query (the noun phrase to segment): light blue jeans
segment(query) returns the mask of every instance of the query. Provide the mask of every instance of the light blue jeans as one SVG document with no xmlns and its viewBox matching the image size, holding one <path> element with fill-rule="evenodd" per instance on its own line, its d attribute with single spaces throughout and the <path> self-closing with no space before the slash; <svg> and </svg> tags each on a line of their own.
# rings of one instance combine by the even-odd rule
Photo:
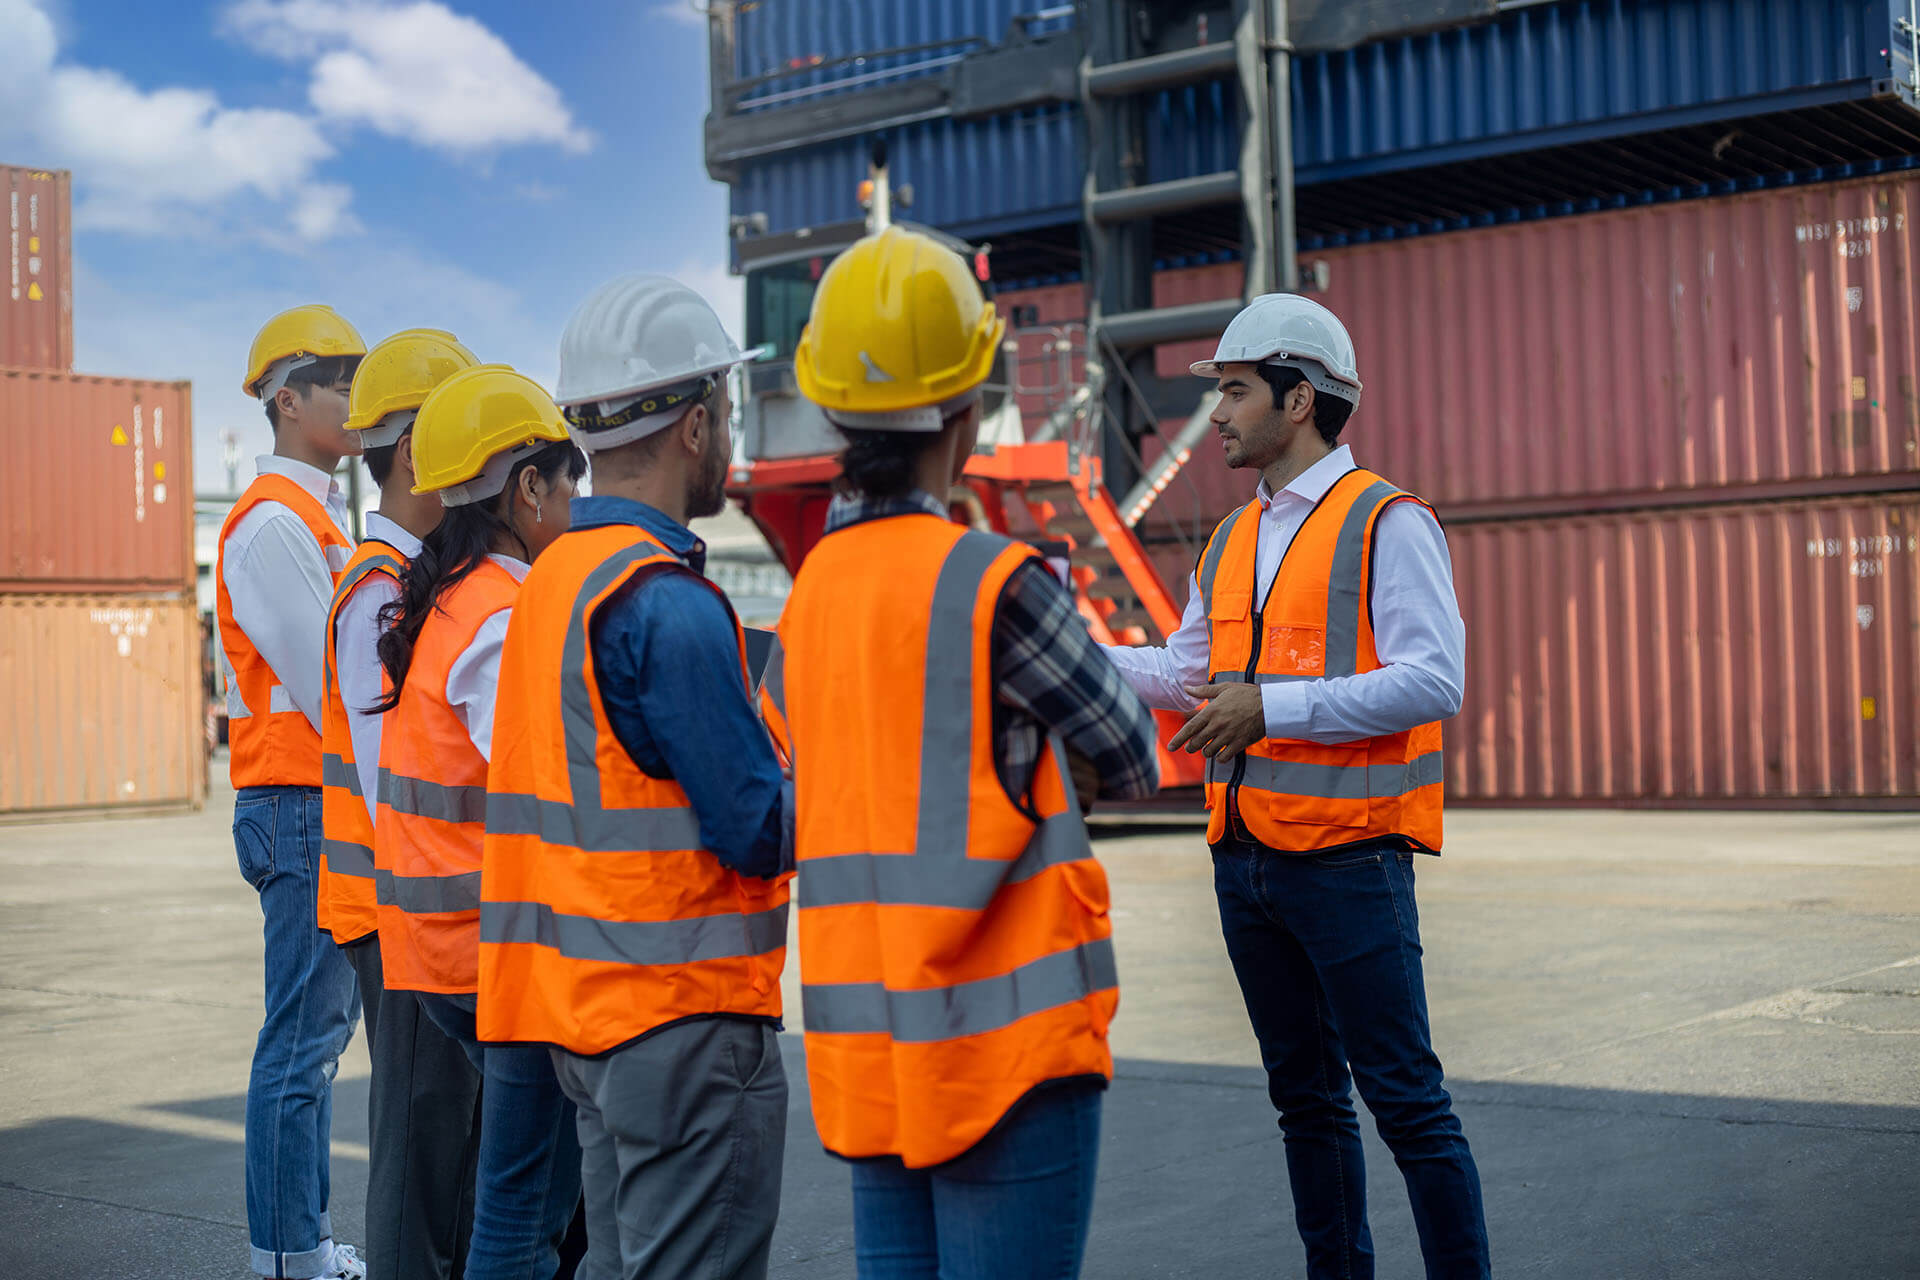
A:
<svg viewBox="0 0 1920 1280">
<path fill-rule="evenodd" d="M 304 1280 L 321 1274 L 330 1262 L 332 1231 L 328 1212 L 332 1082 L 361 1010 L 354 973 L 344 953 L 316 924 L 316 861 L 322 840 L 322 804 L 318 787 L 254 787 L 238 791 L 233 828 L 240 873 L 259 894 L 264 920 L 265 1019 L 254 1051 L 247 1095 L 245 1173 L 252 1270 L 277 1280 Z"/>
</svg>

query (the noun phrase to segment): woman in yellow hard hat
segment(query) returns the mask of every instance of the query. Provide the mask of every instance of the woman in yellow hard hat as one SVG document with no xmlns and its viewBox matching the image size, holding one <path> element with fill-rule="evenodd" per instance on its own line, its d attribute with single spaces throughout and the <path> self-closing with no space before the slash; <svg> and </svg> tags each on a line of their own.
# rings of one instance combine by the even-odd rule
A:
<svg viewBox="0 0 1920 1280">
<path fill-rule="evenodd" d="M 561 1093 L 545 1047 L 480 1044 L 475 1035 L 480 892 L 486 789 L 500 657 L 511 609 L 530 564 L 570 526 L 569 504 L 586 464 L 548 393 L 517 372 L 495 364 L 456 372 L 428 394 L 412 430 L 416 493 L 437 492 L 447 511 L 402 575 L 402 598 L 381 612 L 389 626 L 377 646 L 388 680 L 375 827 L 376 915 L 386 988 L 418 992 L 427 1015 L 464 1046 L 483 1076 L 473 1231 L 464 1273 L 471 1280 L 512 1280 L 551 1275 L 579 1194 L 580 1157 L 572 1106 Z"/>
<path fill-rule="evenodd" d="M 857 1266 L 863 1280 L 938 1274 L 948 1280 L 1059 1280 L 1079 1274 L 1096 1170 L 1101 1092 L 1112 1072 L 1106 1033 L 1118 1001 L 1104 875 L 1089 846 L 1075 777 L 1091 796 L 1146 797 L 1158 785 L 1154 721 L 1090 638 L 1071 598 L 1031 546 L 952 523 L 947 502 L 978 437 L 981 393 L 1004 328 L 957 254 L 925 235 L 894 227 L 854 244 L 824 274 L 795 357 L 799 387 L 847 437 L 842 486 L 823 537 L 800 568 L 778 631 L 782 648 L 765 677 L 767 721 L 791 760 L 795 784 L 798 927 L 807 1064 L 814 1117 L 824 1147 L 852 1162 Z"/>
</svg>

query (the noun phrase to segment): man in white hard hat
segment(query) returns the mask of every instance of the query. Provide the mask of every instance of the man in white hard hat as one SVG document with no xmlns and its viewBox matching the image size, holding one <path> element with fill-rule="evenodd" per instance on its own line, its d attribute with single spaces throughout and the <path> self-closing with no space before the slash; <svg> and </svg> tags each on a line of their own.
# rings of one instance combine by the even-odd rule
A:
<svg viewBox="0 0 1920 1280">
<path fill-rule="evenodd" d="M 513 779 L 512 794 L 490 798 L 483 884 L 478 1028 L 482 1039 L 549 1044 L 561 1087 L 577 1106 L 589 1245 L 580 1280 L 764 1278 L 779 1204 L 788 1092 L 777 1036 L 786 935 L 788 846 L 781 767 L 747 691 L 743 634 L 724 595 L 703 576 L 705 546 L 686 524 L 722 511 L 731 444 L 728 371 L 747 359 L 700 295 L 665 276 L 629 276 L 610 281 L 575 310 L 562 339 L 557 399 L 593 465 L 593 496 L 574 501 L 571 527 L 527 574 L 501 663 L 528 676 L 496 709 L 494 778 Z"/>
<path fill-rule="evenodd" d="M 1212 414 L 1228 466 L 1260 472 L 1254 498 L 1218 524 L 1199 560 L 1183 622 L 1164 648 L 1109 648 L 1110 657 L 1152 706 L 1196 712 L 1168 746 L 1206 755 L 1209 831 L 1223 931 L 1258 1043 L 1285 1143 L 1297 1223 L 1315 1280 L 1373 1275 L 1360 1132 L 1348 1085 L 1356 1084 L 1405 1177 L 1429 1277 L 1486 1277 L 1490 1268 L 1479 1177 L 1431 1045 L 1414 900 L 1414 854 L 1440 852 L 1442 816 L 1441 722 L 1459 711 L 1464 681 L 1464 639 L 1443 531 L 1427 505 L 1357 465 L 1339 437 L 1362 395 L 1352 339 L 1329 309 L 1295 294 L 1257 297 L 1228 325 L 1213 359 L 1192 365 L 1195 375 L 1216 380 L 1221 397 Z"/>
</svg>

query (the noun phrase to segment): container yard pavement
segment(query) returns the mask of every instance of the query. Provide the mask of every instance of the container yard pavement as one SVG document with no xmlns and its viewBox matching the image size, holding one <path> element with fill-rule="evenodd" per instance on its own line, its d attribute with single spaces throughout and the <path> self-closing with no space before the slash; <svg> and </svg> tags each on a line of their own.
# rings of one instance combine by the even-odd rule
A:
<svg viewBox="0 0 1920 1280">
<path fill-rule="evenodd" d="M 1466 812 L 1450 814 L 1449 856 L 1418 863 L 1436 1039 L 1481 1167 L 1498 1274 L 1563 1277 L 1886 1277 L 1920 1274 L 1920 815 Z M 203 814 L 0 827 L 0 1274 L 39 1280 L 244 1276 L 242 1103 L 260 995 L 259 915 L 228 842 L 232 793 L 221 784 Z M 1112 875 L 1123 991 L 1088 1277 L 1263 1277 L 1301 1274 L 1279 1141 L 1218 935 L 1202 838 L 1193 824 L 1113 825 L 1098 847 Z M 798 1036 L 786 1037 L 794 1094 L 776 1277 L 853 1275 L 846 1170 L 819 1151 L 808 1116 Z M 365 1181 L 366 1054 L 358 1036 L 341 1069 L 335 1114 L 334 1217 L 342 1239 L 358 1241 Z M 1412 1224 L 1393 1164 L 1368 1130 L 1374 1230 L 1383 1279 L 1421 1274 Z"/>
</svg>

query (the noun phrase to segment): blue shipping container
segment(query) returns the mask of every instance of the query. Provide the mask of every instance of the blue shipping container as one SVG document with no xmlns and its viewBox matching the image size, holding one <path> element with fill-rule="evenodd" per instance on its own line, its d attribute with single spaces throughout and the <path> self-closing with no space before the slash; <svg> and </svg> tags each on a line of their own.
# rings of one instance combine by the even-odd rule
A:
<svg viewBox="0 0 1920 1280">
<path fill-rule="evenodd" d="M 938 119 L 879 132 L 887 142 L 892 182 L 912 187 L 912 205 L 896 209 L 897 216 L 974 239 L 1025 228 L 1078 220 L 1083 170 L 1077 109 L 1062 106 L 1022 111 L 980 120 Z M 739 180 L 730 188 L 733 214 L 766 213 L 770 234 L 861 217 L 857 187 L 867 177 L 871 138 L 863 136 L 836 141 L 741 165 Z"/>
</svg>

